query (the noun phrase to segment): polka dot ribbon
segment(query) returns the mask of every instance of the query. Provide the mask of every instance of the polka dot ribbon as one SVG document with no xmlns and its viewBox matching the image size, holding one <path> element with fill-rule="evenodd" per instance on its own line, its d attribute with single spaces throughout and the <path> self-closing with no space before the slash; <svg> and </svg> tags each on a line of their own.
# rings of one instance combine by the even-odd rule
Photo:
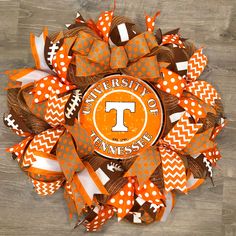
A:
<svg viewBox="0 0 236 236">
<path fill-rule="evenodd" d="M 169 35 L 165 35 L 162 37 L 162 41 L 161 45 L 173 44 L 174 46 L 178 46 L 180 48 L 185 48 L 184 44 L 183 43 L 180 39 L 180 36 L 177 34 L 171 34 Z"/>
<path fill-rule="evenodd" d="M 137 196 L 139 197 L 140 201 L 144 202 L 146 201 L 152 204 L 164 206 L 162 200 L 166 199 L 165 198 L 163 194 L 160 191 L 157 186 L 154 185 L 151 181 L 147 180 L 143 186 L 141 188 L 138 184 L 135 177 L 128 177 L 128 183 L 124 186 L 122 187 L 120 191 L 111 197 L 107 204 L 111 205 L 117 209 L 118 222 L 119 221 L 121 220 L 130 212 L 134 205 L 136 197 Z"/>
<path fill-rule="evenodd" d="M 46 76 L 43 78 L 35 82 L 34 88 L 32 92 L 34 96 L 34 103 L 39 103 L 49 98 L 51 93 L 54 93 L 58 95 L 69 91 L 76 88 L 76 86 L 69 83 L 66 78 L 67 76 L 67 71 L 69 66 L 72 59 L 72 57 L 68 55 L 68 47 L 67 40 L 60 48 L 56 53 L 52 61 L 53 70 L 57 73 L 58 77 L 51 75 Z"/>
<path fill-rule="evenodd" d="M 90 76 L 94 75 L 113 69 L 124 68 L 126 74 L 139 76 L 139 78 L 157 78 L 159 75 L 159 65 L 155 56 L 150 57 L 146 57 L 152 50 L 158 46 L 154 35 L 148 32 L 138 35 L 129 41 L 125 46 L 115 47 L 110 51 L 109 45 L 105 42 L 100 40 L 95 39 L 93 36 L 84 32 L 80 31 L 77 39 L 72 49 L 76 52 L 76 57 L 75 61 L 76 67 L 76 76 Z M 140 65 L 146 65 L 141 67 Z"/>
<path fill-rule="evenodd" d="M 147 31 L 152 32 L 154 31 L 155 21 L 157 17 L 158 16 L 160 15 L 160 11 L 157 11 L 159 12 L 155 12 L 157 13 L 153 16 L 152 17 L 147 15 L 145 18 L 146 20 L 146 25 Z"/>
<path fill-rule="evenodd" d="M 96 206 L 94 210 L 93 208 L 93 215 L 92 219 L 88 220 L 85 220 L 83 224 L 84 224 L 87 230 L 87 231 L 91 231 L 93 232 L 97 231 L 110 219 L 111 219 L 114 214 L 114 209 L 112 206 L 106 205 L 104 206 Z"/>
<path fill-rule="evenodd" d="M 146 181 L 151 175 L 155 170 L 160 163 L 161 162 L 160 155 L 156 147 L 150 147 L 139 155 L 135 161 L 129 169 L 125 174 L 126 177 L 131 176 L 137 176 L 137 179 L 140 187 L 144 186 L 143 185 Z"/>
<path fill-rule="evenodd" d="M 113 15 L 115 13 L 112 11 L 106 11 L 102 13 L 101 14 L 98 20 L 96 25 L 98 29 L 99 29 L 103 36 L 103 40 L 106 42 L 108 42 L 110 29 Z"/>
<path fill-rule="evenodd" d="M 76 88 L 76 86 L 72 85 L 67 85 L 61 82 L 59 78 L 51 75 L 48 76 L 43 78 L 35 83 L 34 87 L 32 91 L 32 92 L 34 96 L 34 103 L 39 103 L 48 99 L 51 95 L 51 93 L 55 93 L 57 95 L 62 94 Z"/>
</svg>

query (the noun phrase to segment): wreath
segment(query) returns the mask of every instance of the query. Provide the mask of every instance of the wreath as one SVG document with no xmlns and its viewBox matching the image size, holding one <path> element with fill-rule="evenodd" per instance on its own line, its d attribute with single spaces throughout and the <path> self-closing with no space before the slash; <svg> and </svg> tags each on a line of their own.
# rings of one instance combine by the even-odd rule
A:
<svg viewBox="0 0 236 236">
<path fill-rule="evenodd" d="M 163 33 L 160 28 L 154 32 L 155 21 L 160 12 L 152 16 L 146 16 L 146 31 L 141 31 L 137 25 L 125 17 L 114 15 L 114 10 L 103 12 L 95 23 L 92 19 L 86 20 L 78 12 L 74 23 L 65 25 L 68 29 L 49 35 L 46 27 L 40 36 L 30 35 L 30 41 L 35 67 L 7 71 L 9 82 L 7 87 L 9 111 L 3 118 L 6 126 L 24 139 L 19 143 L 8 149 L 21 168 L 28 176 L 32 182 L 36 192 L 41 195 L 53 195 L 60 187 L 64 188 L 64 196 L 68 205 L 70 218 L 75 214 L 79 217 L 76 226 L 83 225 L 89 231 L 96 231 L 107 221 L 115 215 L 120 219 L 139 224 L 165 220 L 175 205 L 175 193 L 185 194 L 202 184 L 207 177 L 212 179 L 213 175 L 212 169 L 221 157 L 215 139 L 226 123 L 221 97 L 211 84 L 199 78 L 207 65 L 207 58 L 202 48 L 197 49 L 193 44 L 181 36 L 178 29 Z"/>
</svg>

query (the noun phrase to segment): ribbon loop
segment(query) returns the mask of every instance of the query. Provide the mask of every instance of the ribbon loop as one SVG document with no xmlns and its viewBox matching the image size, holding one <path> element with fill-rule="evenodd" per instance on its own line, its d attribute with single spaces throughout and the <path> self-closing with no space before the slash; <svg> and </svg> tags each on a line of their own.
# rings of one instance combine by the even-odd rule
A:
<svg viewBox="0 0 236 236">
<path fill-rule="evenodd" d="M 72 50 L 77 52 L 84 56 L 88 55 L 89 52 L 94 40 L 94 37 L 91 35 L 83 31 L 80 31 L 78 35 L 74 45 L 72 49 Z"/>
<path fill-rule="evenodd" d="M 120 69 L 128 67 L 127 66 L 128 62 L 128 58 L 124 47 L 122 46 L 118 47 L 113 47 L 111 50 L 111 54 L 110 65 L 112 69 L 116 69 L 120 68 Z"/>
<path fill-rule="evenodd" d="M 76 76 L 91 76 L 107 71 L 111 69 L 127 69 L 126 73 L 130 75 L 137 75 L 141 78 L 157 78 L 159 75 L 159 66 L 155 56 L 151 57 L 146 57 L 154 48 L 158 47 L 155 37 L 152 33 L 148 32 L 138 35 L 127 42 L 128 43 L 124 46 L 110 48 L 108 43 L 96 38 L 89 34 L 81 31 L 72 49 L 76 52 L 75 58 L 76 68 Z M 135 72 L 138 70 L 138 73 Z"/>
<path fill-rule="evenodd" d="M 102 64 L 106 66 L 109 66 L 110 58 L 110 50 L 108 44 L 106 42 L 99 40 L 94 40 L 89 52 L 88 57 L 88 59 L 94 62 Z"/>
</svg>

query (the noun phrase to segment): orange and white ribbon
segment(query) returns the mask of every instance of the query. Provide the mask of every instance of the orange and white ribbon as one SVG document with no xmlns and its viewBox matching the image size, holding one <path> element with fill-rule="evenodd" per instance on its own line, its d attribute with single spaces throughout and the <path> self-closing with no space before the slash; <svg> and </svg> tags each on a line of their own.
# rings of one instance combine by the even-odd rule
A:
<svg viewBox="0 0 236 236">
<path fill-rule="evenodd" d="M 158 16 L 160 15 L 160 11 L 157 11 L 154 16 L 149 16 L 148 14 L 145 18 L 146 22 L 146 27 L 147 31 L 152 32 L 154 31 L 155 21 L 157 17 Z"/>
<path fill-rule="evenodd" d="M 50 73 L 52 73 L 51 69 L 49 67 L 46 62 L 44 54 L 45 42 L 47 35 L 48 37 L 48 31 L 46 27 L 44 30 L 39 37 L 38 37 L 33 34 L 31 34 L 30 39 L 32 53 L 35 61 L 36 70 L 37 69 L 49 72 Z"/>
<path fill-rule="evenodd" d="M 101 181 L 98 177 L 97 175 L 89 164 L 85 162 L 84 164 L 86 168 L 85 168 L 80 172 L 75 174 L 73 180 L 81 194 L 84 199 L 85 202 L 90 206 L 92 205 L 93 201 L 94 194 L 108 194 L 107 190 L 106 190 Z"/>
</svg>

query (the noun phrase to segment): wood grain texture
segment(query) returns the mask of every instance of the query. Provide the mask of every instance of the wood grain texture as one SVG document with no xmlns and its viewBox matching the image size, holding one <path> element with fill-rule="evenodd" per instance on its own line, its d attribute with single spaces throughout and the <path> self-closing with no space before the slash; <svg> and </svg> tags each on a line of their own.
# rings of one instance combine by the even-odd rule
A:
<svg viewBox="0 0 236 236">
<path fill-rule="evenodd" d="M 178 196 L 176 206 L 165 223 L 157 223 L 144 227 L 123 222 L 118 224 L 115 220 L 108 223 L 98 235 L 163 235 L 167 236 L 176 235 L 199 235 L 232 236 L 236 234 L 236 124 L 236 0 L 158 0 L 128 0 L 124 1 L 118 0 L 116 14 L 121 14 L 130 17 L 144 28 L 144 12 L 150 14 L 160 9 L 162 13 L 156 24 L 165 31 L 181 26 L 183 36 L 191 39 L 200 45 L 206 47 L 206 53 L 209 58 L 209 69 L 203 74 L 204 78 L 215 86 L 222 96 L 227 116 L 230 122 L 226 128 L 217 140 L 223 156 L 223 160 L 219 162 L 219 168 L 214 170 L 214 188 L 209 180 L 199 188 L 185 196 Z M 1 122 L 0 127 L 1 134 L 0 142 L 0 235 L 64 235 L 80 235 L 84 228 L 73 230 L 74 222 L 69 221 L 67 207 L 63 198 L 63 191 L 58 191 L 54 196 L 42 198 L 35 193 L 29 180 L 19 169 L 16 162 L 11 159 L 9 154 L 5 154 L 5 148 L 20 140 L 7 130 Z M 39 33 L 44 26 L 48 26 L 50 31 L 57 31 L 62 29 L 65 23 L 71 23 L 78 9 L 87 18 L 97 18 L 100 11 L 108 9 L 114 4 L 110 1 L 80 0 L 65 0 L 61 1 L 51 0 L 0 0 L 0 71 L 17 68 L 33 66 L 33 61 L 30 54 L 29 39 L 30 32 Z M 0 94 L 0 110 L 2 116 L 7 110 L 5 91 L 1 89 Z M 6 85 L 5 75 L 1 75 L 0 84 L 2 89 Z"/>
</svg>

